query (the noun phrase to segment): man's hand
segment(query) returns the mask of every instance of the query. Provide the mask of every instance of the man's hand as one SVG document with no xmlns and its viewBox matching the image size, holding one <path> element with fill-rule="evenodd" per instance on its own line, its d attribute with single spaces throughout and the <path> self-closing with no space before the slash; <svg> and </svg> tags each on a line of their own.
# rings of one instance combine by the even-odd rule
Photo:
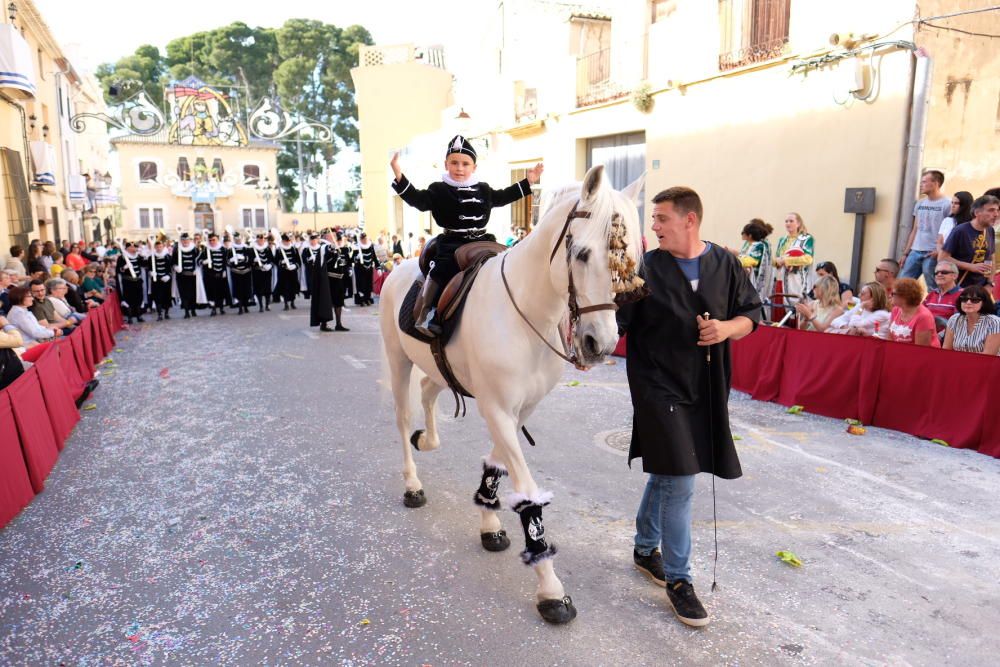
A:
<svg viewBox="0 0 1000 667">
<path fill-rule="evenodd" d="M 696 315 L 699 328 L 699 346 L 708 346 L 718 344 L 731 339 L 736 340 L 750 333 L 753 329 L 753 321 L 743 315 L 730 320 L 723 321 Z"/>
<path fill-rule="evenodd" d="M 530 184 L 534 185 L 540 182 L 540 178 L 544 170 L 544 165 L 540 162 L 536 164 L 534 168 L 527 170 L 526 177 Z"/>
<path fill-rule="evenodd" d="M 399 181 L 402 175 L 401 169 L 399 165 L 399 153 L 397 150 L 394 154 L 390 162 L 390 166 L 393 172 L 395 180 Z"/>
</svg>

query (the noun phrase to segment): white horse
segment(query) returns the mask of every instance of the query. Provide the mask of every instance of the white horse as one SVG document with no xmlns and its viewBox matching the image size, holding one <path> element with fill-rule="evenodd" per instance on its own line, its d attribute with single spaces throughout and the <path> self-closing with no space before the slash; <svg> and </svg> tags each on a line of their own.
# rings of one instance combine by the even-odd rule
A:
<svg viewBox="0 0 1000 667">
<path fill-rule="evenodd" d="M 507 499 L 521 520 L 526 546 L 521 559 L 533 567 L 538 577 L 537 608 L 546 621 L 565 624 L 577 614 L 552 566 L 555 547 L 546 541 L 541 508 L 550 502 L 552 495 L 539 489 L 530 472 L 518 440 L 518 432 L 541 399 L 549 393 L 562 374 L 564 361 L 548 347 L 563 348 L 558 331 L 569 309 L 578 308 L 579 320 L 573 329 L 571 342 L 577 365 L 592 367 L 613 351 L 618 339 L 609 255 L 613 219 L 624 223 L 627 252 L 637 263 L 640 256 L 640 235 L 636 205 L 642 178 L 619 193 L 611 188 L 601 166 L 589 170 L 581 186 L 571 186 L 556 193 L 535 230 L 516 246 L 486 262 L 472 286 L 462 319 L 446 348 L 454 375 L 476 398 L 478 410 L 488 425 L 493 448 L 484 461 L 483 479 L 474 499 L 481 512 L 480 534 L 484 548 L 499 552 L 511 544 L 497 516 L 499 478 L 509 473 L 515 490 Z M 403 444 L 404 503 L 409 507 L 419 507 L 427 502 L 410 447 L 426 452 L 440 447 L 435 413 L 437 396 L 448 385 L 435 365 L 429 345 L 400 332 L 398 325 L 401 304 L 420 271 L 417 261 L 406 261 L 392 271 L 381 291 L 380 323 L 395 404 L 396 421 Z M 426 430 L 410 432 L 409 388 L 413 364 L 426 374 L 419 380 Z"/>
</svg>

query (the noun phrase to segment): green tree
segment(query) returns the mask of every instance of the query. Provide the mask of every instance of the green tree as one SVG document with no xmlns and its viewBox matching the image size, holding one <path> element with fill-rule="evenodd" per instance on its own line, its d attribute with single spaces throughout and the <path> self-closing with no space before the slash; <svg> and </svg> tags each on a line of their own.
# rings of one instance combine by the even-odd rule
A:
<svg viewBox="0 0 1000 667">
<path fill-rule="evenodd" d="M 101 64 L 95 73 L 102 86 L 106 103 L 117 104 L 141 89 L 145 89 L 151 100 L 160 107 L 163 103 L 163 89 L 165 70 L 164 61 L 157 47 L 150 45 L 142 45 L 131 55 L 123 57 L 113 64 Z M 112 97 L 111 93 L 113 88 L 118 89 L 118 94 Z"/>
</svg>

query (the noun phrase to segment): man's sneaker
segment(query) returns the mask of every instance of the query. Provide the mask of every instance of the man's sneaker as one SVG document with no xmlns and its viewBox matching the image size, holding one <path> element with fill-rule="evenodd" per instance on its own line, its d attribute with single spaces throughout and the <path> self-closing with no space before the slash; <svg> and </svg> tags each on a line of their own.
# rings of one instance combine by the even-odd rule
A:
<svg viewBox="0 0 1000 667">
<path fill-rule="evenodd" d="M 668 600 L 676 615 L 680 621 L 689 626 L 696 627 L 701 627 L 709 624 L 709 616 L 694 591 L 693 585 L 689 582 L 681 580 L 666 585 L 666 591 Z"/>
<path fill-rule="evenodd" d="M 634 560 L 636 567 L 645 574 L 658 586 L 664 587 L 666 584 L 660 549 L 656 549 L 648 555 L 643 556 L 636 550 L 633 551 Z"/>
</svg>

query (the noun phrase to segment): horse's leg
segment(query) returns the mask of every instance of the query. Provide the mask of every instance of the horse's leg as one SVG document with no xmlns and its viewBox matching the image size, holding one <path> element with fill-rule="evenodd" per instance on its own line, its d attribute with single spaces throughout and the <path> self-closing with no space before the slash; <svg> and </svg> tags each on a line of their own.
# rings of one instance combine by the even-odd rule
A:
<svg viewBox="0 0 1000 667">
<path fill-rule="evenodd" d="M 474 496 L 474 502 L 479 506 L 481 515 L 480 534 L 482 546 L 488 551 L 497 552 L 507 549 L 510 545 L 510 541 L 498 518 L 497 513 L 500 507 L 500 501 L 498 497 L 499 484 L 502 477 L 508 475 L 506 466 L 500 459 L 495 446 L 490 454 L 484 458 L 481 482 Z"/>
<path fill-rule="evenodd" d="M 417 508 L 426 504 L 426 497 L 417 474 L 409 439 L 409 432 L 411 420 L 410 395 L 409 397 L 410 379 L 413 366 L 396 340 L 394 345 L 388 341 L 385 346 L 390 372 L 397 427 L 403 443 L 403 474 L 405 489 L 403 502 L 406 507 Z"/>
<path fill-rule="evenodd" d="M 480 400 L 480 409 L 487 423 L 497 452 L 502 452 L 502 459 L 506 461 L 514 489 L 508 499 L 513 510 L 519 515 L 525 538 L 525 549 L 521 553 L 522 562 L 533 567 L 538 578 L 536 596 L 538 600 L 537 609 L 544 620 L 553 623 L 567 623 L 576 617 L 577 612 L 554 570 L 552 558 L 556 553 L 556 547 L 547 541 L 542 520 L 542 508 L 551 501 L 552 493 L 540 491 L 530 473 L 517 438 L 517 420 L 512 414 L 497 406 L 483 405 Z"/>
<path fill-rule="evenodd" d="M 436 422 L 436 402 L 442 388 L 425 375 L 421 380 L 421 400 L 425 418 L 426 430 L 416 430 L 410 436 L 410 443 L 419 451 L 431 451 L 437 449 L 440 445 Z"/>
</svg>

